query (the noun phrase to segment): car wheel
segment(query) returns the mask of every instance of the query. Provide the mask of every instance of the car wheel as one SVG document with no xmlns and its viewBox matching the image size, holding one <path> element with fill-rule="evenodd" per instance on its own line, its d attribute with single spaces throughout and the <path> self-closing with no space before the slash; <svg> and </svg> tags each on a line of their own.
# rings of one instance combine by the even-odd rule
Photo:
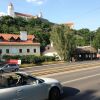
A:
<svg viewBox="0 0 100 100">
<path fill-rule="evenodd" d="M 18 71 L 20 69 L 16 68 L 15 71 Z"/>
<path fill-rule="evenodd" d="M 49 100 L 60 100 L 60 93 L 59 89 L 55 87 L 56 88 L 52 88 L 49 95 Z"/>
</svg>

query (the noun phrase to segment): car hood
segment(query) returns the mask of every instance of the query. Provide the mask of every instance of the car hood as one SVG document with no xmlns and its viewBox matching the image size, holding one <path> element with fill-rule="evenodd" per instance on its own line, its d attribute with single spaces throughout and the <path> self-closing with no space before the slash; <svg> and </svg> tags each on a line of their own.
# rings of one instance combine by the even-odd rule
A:
<svg viewBox="0 0 100 100">
<path fill-rule="evenodd" d="M 0 67 L 0 71 L 2 68 L 3 67 Z"/>
<path fill-rule="evenodd" d="M 56 80 L 51 78 L 39 78 L 45 81 L 45 83 L 58 83 L 60 82 Z"/>
</svg>

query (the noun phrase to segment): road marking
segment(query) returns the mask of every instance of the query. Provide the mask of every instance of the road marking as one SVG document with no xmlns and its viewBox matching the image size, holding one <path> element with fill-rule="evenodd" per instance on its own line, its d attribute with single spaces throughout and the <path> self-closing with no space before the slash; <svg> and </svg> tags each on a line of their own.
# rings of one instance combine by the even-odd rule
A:
<svg viewBox="0 0 100 100">
<path fill-rule="evenodd" d="M 96 67 L 84 68 L 73 70 L 62 72 L 49 74 L 47 75 L 42 75 L 42 77 L 49 77 L 61 75 L 66 74 L 73 73 L 86 70 L 90 70 L 98 68 L 100 68 L 100 66 L 94 66 Z"/>
<path fill-rule="evenodd" d="M 79 78 L 73 80 L 62 82 L 62 85 L 69 83 L 74 82 L 81 80 L 82 80 L 90 78 L 97 76 L 100 76 L 100 74 L 94 74 L 96 75 L 87 76 Z"/>
<path fill-rule="evenodd" d="M 90 65 L 83 65 L 85 66 L 80 65 L 76 67 L 74 66 L 68 67 L 64 66 L 64 67 L 53 68 L 43 69 L 40 71 L 35 71 L 31 74 L 35 75 L 39 75 L 37 76 L 42 75 L 47 75 L 56 73 L 69 71 L 70 73 L 71 70 L 75 70 L 74 71 L 78 69 L 84 69 L 85 67 L 85 69 L 90 67 L 91 66 L 92 69 L 94 66 L 94 64 L 90 64 Z M 97 63 L 96 67 L 98 65 Z M 100 67 L 100 64 L 99 65 Z"/>
</svg>

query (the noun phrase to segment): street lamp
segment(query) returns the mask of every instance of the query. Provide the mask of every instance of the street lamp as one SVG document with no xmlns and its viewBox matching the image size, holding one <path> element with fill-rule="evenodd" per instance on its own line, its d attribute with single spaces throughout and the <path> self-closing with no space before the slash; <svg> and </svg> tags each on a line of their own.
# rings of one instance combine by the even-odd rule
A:
<svg viewBox="0 0 100 100">
<path fill-rule="evenodd" d="M 90 58 L 92 61 L 92 48 L 91 37 L 91 32 L 90 34 Z"/>
</svg>

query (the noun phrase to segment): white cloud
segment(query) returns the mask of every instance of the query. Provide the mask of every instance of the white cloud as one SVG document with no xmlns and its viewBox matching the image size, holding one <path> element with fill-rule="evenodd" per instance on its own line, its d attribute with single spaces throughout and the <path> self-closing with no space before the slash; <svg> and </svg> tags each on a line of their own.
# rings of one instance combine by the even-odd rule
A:
<svg viewBox="0 0 100 100">
<path fill-rule="evenodd" d="M 41 5 L 47 0 L 25 0 L 30 3 L 34 3 L 40 5 Z"/>
</svg>

